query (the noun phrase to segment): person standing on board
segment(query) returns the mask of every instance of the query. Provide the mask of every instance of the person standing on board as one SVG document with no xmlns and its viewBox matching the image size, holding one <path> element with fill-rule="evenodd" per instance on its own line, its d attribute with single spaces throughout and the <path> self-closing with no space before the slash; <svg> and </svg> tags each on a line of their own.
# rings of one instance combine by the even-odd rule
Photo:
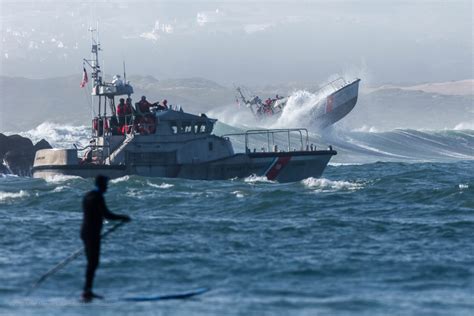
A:
<svg viewBox="0 0 474 316">
<path fill-rule="evenodd" d="M 83 210 L 83 221 L 81 229 L 81 239 L 83 240 L 87 262 L 85 282 L 82 297 L 85 302 L 89 302 L 94 298 L 103 298 L 92 291 L 95 272 L 99 264 L 101 239 L 101 231 L 103 223 L 103 219 L 129 221 L 132 219 L 127 215 L 115 214 L 109 211 L 106 205 L 103 195 L 107 190 L 108 181 L 108 177 L 102 175 L 98 175 L 95 180 L 96 188 L 85 195 L 82 202 Z"/>
<path fill-rule="evenodd" d="M 119 99 L 119 103 L 117 106 L 116 112 L 117 114 L 119 125 L 120 128 L 124 126 L 125 125 L 126 111 L 126 106 L 124 97 Z"/>
<path fill-rule="evenodd" d="M 131 104 L 132 103 L 125 103 L 125 99 L 120 97 L 118 106 L 117 107 L 116 111 L 119 123 L 119 128 L 122 132 L 122 134 L 125 134 L 128 130 L 128 126 L 131 122 L 133 111 Z"/>
<path fill-rule="evenodd" d="M 141 99 L 136 105 L 137 112 L 142 115 L 144 115 L 148 113 L 150 113 L 150 107 L 153 105 L 146 100 L 146 96 L 142 96 Z"/>
</svg>

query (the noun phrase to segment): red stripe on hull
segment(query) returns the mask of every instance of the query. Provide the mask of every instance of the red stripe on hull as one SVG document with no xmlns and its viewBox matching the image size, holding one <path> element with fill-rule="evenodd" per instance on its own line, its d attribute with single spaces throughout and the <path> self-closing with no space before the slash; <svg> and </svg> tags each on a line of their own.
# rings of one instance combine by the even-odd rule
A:
<svg viewBox="0 0 474 316">
<path fill-rule="evenodd" d="M 279 174 L 282 169 L 286 166 L 291 159 L 291 156 L 282 156 L 284 157 L 279 157 L 276 162 L 273 165 L 267 172 L 265 176 L 266 176 L 268 180 L 275 180 Z"/>
</svg>

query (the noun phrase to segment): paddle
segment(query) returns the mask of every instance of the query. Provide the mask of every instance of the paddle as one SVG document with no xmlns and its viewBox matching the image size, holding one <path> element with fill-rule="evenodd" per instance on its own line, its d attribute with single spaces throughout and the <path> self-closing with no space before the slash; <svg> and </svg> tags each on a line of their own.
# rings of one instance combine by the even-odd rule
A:
<svg viewBox="0 0 474 316">
<path fill-rule="evenodd" d="M 84 251 L 84 247 L 81 247 L 75 251 L 70 255 L 56 265 L 44 274 L 34 283 L 32 285 L 28 291 L 27 294 L 28 295 L 42 283 L 49 277 L 54 274 L 68 264 L 81 255 Z M 104 238 L 111 233 L 121 226 L 127 222 L 125 221 L 121 221 L 110 228 L 101 235 L 102 240 Z"/>
</svg>

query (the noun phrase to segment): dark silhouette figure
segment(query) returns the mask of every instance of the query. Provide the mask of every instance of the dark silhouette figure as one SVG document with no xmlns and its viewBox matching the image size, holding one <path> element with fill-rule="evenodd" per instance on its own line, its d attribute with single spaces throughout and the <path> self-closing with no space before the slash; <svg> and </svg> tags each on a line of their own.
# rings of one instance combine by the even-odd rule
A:
<svg viewBox="0 0 474 316">
<path fill-rule="evenodd" d="M 99 264 L 101 237 L 101 231 L 103 224 L 103 219 L 130 221 L 130 217 L 126 215 L 115 214 L 109 211 L 105 203 L 103 195 L 107 190 L 108 181 L 108 177 L 100 175 L 96 177 L 95 182 L 96 188 L 85 195 L 83 199 L 83 221 L 81 231 L 81 238 L 84 244 L 87 261 L 86 278 L 84 287 L 82 297 L 85 302 L 89 302 L 94 298 L 102 298 L 102 297 L 93 293 L 92 289 L 95 272 Z"/>
</svg>

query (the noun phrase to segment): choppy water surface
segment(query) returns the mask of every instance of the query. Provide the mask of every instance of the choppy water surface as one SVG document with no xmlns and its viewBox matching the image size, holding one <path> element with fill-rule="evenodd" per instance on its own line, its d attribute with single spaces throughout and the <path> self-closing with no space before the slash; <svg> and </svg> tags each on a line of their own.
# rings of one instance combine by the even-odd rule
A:
<svg viewBox="0 0 474 316">
<path fill-rule="evenodd" d="M 80 246 L 79 231 L 81 220 L 80 199 L 92 186 L 92 181 L 78 178 L 57 178 L 47 181 L 28 178 L 0 177 L 0 314 L 43 315 L 86 314 L 90 315 L 141 314 L 254 314 L 290 314 L 294 315 L 337 314 L 467 314 L 474 310 L 474 161 L 452 161 L 448 163 L 436 162 L 381 162 L 351 165 L 337 164 L 328 167 L 322 179 L 306 179 L 300 182 L 285 184 L 273 183 L 257 178 L 222 181 L 198 181 L 130 176 L 113 180 L 106 198 L 112 211 L 129 213 L 134 221 L 114 232 L 103 246 L 102 261 L 96 280 L 96 291 L 109 299 L 86 306 L 78 302 L 82 285 L 85 261 L 82 256 L 47 281 L 28 298 L 24 294 L 28 286 L 42 274 Z M 185 290 L 202 286 L 212 287 L 211 292 L 189 300 L 143 303 L 124 303 L 115 299 L 129 295 L 153 295 Z"/>
</svg>

